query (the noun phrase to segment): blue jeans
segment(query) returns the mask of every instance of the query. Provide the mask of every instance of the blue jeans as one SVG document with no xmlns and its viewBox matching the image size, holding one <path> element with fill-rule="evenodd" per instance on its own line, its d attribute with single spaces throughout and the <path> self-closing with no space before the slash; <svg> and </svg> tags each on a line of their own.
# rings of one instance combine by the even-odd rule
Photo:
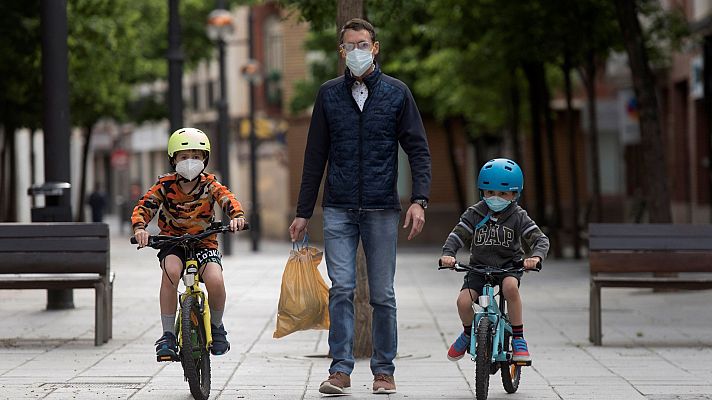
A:
<svg viewBox="0 0 712 400">
<path fill-rule="evenodd" d="M 397 335 L 396 304 L 394 288 L 398 226 L 400 216 L 398 210 L 354 210 L 326 207 L 324 211 L 324 230 L 325 252 L 328 274 L 332 283 L 329 300 L 330 325 L 329 342 L 332 358 L 330 373 L 340 372 L 351 374 L 354 367 L 353 347 L 354 327 L 354 308 L 353 304 L 356 281 L 356 256 L 360 237 L 366 258 L 370 299 L 370 304 L 373 308 L 372 315 L 372 331 L 373 351 L 370 366 L 373 373 L 393 375 L 395 368 L 393 363 L 397 350 Z"/>
</svg>

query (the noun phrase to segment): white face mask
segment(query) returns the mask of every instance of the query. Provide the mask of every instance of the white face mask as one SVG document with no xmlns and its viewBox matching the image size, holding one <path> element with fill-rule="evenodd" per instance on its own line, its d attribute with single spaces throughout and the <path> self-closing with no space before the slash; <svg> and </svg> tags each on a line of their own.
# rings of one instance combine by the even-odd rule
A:
<svg viewBox="0 0 712 400">
<path fill-rule="evenodd" d="M 346 56 L 345 63 L 351 72 L 355 77 L 361 77 L 373 64 L 373 54 L 369 51 L 361 50 L 357 48 L 347 53 Z"/>
<path fill-rule="evenodd" d="M 180 161 L 176 165 L 176 172 L 189 181 L 191 181 L 197 177 L 203 171 L 204 167 L 203 161 L 195 159 L 188 159 Z"/>
</svg>

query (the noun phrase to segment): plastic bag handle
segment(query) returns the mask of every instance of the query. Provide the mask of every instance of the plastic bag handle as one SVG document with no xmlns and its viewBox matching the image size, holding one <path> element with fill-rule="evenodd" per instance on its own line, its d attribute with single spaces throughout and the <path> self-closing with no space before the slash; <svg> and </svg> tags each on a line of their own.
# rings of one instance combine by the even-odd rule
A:
<svg viewBox="0 0 712 400">
<path fill-rule="evenodd" d="M 297 251 L 302 249 L 306 247 L 308 247 L 309 241 L 308 237 L 308 233 L 305 233 L 305 234 L 302 241 L 300 242 L 297 241 L 293 242 L 292 241 L 293 249 Z"/>
</svg>

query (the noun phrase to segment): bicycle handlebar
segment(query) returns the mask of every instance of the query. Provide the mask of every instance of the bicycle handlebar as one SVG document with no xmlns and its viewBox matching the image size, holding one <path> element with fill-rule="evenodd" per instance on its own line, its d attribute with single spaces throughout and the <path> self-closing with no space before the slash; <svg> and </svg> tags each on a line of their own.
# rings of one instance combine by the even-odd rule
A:
<svg viewBox="0 0 712 400">
<path fill-rule="evenodd" d="M 230 232 L 230 229 L 228 225 L 223 225 L 220 223 L 213 223 L 209 229 L 197 234 L 186 234 L 179 236 L 157 235 L 150 235 L 146 247 L 150 247 L 158 249 L 167 242 L 182 242 L 192 240 L 200 240 L 213 234 Z M 249 223 L 246 222 L 242 229 L 238 229 L 238 231 L 249 230 Z M 130 239 L 130 244 L 139 244 L 133 235 Z"/>
<path fill-rule="evenodd" d="M 461 264 L 463 263 L 456 262 L 453 267 L 443 266 L 441 260 L 438 260 L 438 270 L 447 269 L 459 272 L 473 272 L 481 274 L 492 273 L 515 273 L 527 271 L 532 271 L 525 269 L 523 260 L 513 261 L 503 267 L 497 266 Z M 542 267 L 541 262 L 538 262 L 534 271 L 540 271 Z M 515 268 L 505 268 L 509 266 L 513 267 Z"/>
</svg>

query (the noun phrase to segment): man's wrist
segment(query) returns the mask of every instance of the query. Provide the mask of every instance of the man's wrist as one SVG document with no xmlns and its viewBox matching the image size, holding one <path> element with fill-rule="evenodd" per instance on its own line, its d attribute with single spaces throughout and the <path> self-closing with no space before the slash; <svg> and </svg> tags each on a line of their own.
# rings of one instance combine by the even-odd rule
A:
<svg viewBox="0 0 712 400">
<path fill-rule="evenodd" d="M 424 199 L 415 199 L 410 203 L 420 205 L 424 210 L 428 208 L 428 200 Z"/>
</svg>

